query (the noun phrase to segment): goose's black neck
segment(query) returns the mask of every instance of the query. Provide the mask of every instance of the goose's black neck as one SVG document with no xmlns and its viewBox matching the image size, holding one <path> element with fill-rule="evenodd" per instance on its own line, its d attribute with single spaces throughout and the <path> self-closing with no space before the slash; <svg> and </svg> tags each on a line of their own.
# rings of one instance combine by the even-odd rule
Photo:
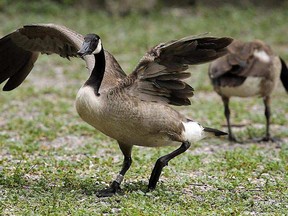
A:
<svg viewBox="0 0 288 216">
<path fill-rule="evenodd" d="M 281 57 L 280 59 L 282 68 L 281 71 L 280 78 L 285 89 L 288 94 L 288 70 L 287 66 L 285 62 Z"/>
<path fill-rule="evenodd" d="M 85 85 L 89 85 L 89 86 L 93 87 L 94 91 L 97 96 L 100 96 L 99 91 L 103 78 L 105 70 L 105 64 L 106 66 L 105 60 L 105 56 L 103 46 L 101 50 L 99 53 L 95 54 L 94 53 L 95 60 L 95 64 L 90 76 L 86 82 Z"/>
</svg>

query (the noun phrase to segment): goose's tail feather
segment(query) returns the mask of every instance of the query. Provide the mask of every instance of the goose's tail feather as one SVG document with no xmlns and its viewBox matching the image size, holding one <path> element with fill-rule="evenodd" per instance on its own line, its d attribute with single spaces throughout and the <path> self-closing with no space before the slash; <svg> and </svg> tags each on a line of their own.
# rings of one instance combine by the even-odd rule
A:
<svg viewBox="0 0 288 216">
<path fill-rule="evenodd" d="M 204 132 L 206 132 L 207 136 L 212 137 L 210 136 L 215 136 L 217 137 L 225 135 L 228 135 L 228 133 L 215 129 L 207 127 L 204 127 Z"/>
</svg>

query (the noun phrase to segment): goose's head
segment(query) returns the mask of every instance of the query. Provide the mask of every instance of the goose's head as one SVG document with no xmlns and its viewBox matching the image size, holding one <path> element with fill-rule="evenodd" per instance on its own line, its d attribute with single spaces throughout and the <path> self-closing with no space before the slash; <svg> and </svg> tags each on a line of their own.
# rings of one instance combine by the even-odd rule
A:
<svg viewBox="0 0 288 216">
<path fill-rule="evenodd" d="M 96 54 L 100 53 L 103 48 L 100 37 L 98 35 L 94 34 L 88 34 L 84 37 L 84 41 L 80 50 L 76 53 L 82 57 L 86 56 L 84 55 Z"/>
</svg>

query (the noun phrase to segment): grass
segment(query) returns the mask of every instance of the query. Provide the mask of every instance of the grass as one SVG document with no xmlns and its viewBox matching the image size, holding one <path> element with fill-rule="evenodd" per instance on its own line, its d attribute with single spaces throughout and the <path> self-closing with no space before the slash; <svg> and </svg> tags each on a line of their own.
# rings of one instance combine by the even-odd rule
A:
<svg viewBox="0 0 288 216">
<path fill-rule="evenodd" d="M 288 163 L 287 96 L 280 83 L 274 95 L 272 106 L 272 134 L 282 139 L 281 143 L 265 143 L 230 144 L 225 140 L 206 140 L 196 144 L 184 154 L 172 160 L 164 170 L 158 186 L 154 192 L 145 193 L 150 173 L 157 158 L 172 151 L 172 147 L 157 149 L 137 147 L 133 149 L 133 163 L 122 186 L 123 194 L 110 198 L 100 199 L 95 196 L 95 191 L 106 187 L 121 168 L 122 156 L 116 142 L 96 131 L 81 120 L 77 115 L 73 104 L 77 91 L 88 76 L 83 71 L 84 63 L 74 59 L 70 62 L 53 55 L 40 57 L 33 71 L 21 87 L 11 92 L 1 92 L 0 100 L 0 215 L 108 215 L 112 214 L 127 215 L 255 215 L 286 215 L 288 207 L 288 174 Z M 86 11 L 82 9 L 64 8 L 52 4 L 42 12 L 37 4 L 28 13 L 25 5 L 15 5 L 4 9 L 0 14 L 1 24 L 0 35 L 4 35 L 22 25 L 28 23 L 51 22 L 65 25 L 81 33 L 95 32 L 101 36 L 106 49 L 113 53 L 123 67 L 125 71 L 130 72 L 148 48 L 160 42 L 187 35 L 208 32 L 217 36 L 229 36 L 246 40 L 257 38 L 267 41 L 284 59 L 288 60 L 287 47 L 287 12 L 283 9 L 265 10 L 256 8 L 244 9 L 225 7 L 216 9 L 202 7 L 183 9 L 164 10 L 159 13 L 155 12 L 147 16 L 132 14 L 126 17 L 112 17 L 101 11 Z M 208 65 L 192 66 L 193 76 L 189 81 L 196 90 L 191 106 L 180 108 L 181 112 L 185 113 L 205 125 L 226 130 L 221 99 L 212 90 L 207 74 Z M 233 98 L 231 103 L 232 123 L 245 126 L 233 128 L 237 136 L 244 140 L 263 135 L 265 127 L 264 111 L 261 99 L 243 99 Z"/>
</svg>

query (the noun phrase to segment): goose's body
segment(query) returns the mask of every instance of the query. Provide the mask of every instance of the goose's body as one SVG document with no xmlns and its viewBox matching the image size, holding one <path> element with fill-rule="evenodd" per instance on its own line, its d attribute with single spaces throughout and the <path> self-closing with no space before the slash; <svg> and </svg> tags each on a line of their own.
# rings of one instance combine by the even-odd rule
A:
<svg viewBox="0 0 288 216">
<path fill-rule="evenodd" d="M 121 142 L 131 146 L 135 145 L 153 147 L 164 146 L 170 144 L 172 140 L 168 139 L 167 134 L 171 132 L 171 139 L 173 133 L 177 134 L 181 133 L 180 129 L 182 116 L 172 108 L 161 104 L 145 102 L 128 96 L 123 95 L 119 101 L 119 95 L 109 94 L 110 91 L 100 93 L 101 96 L 96 98 L 94 95 L 94 90 L 89 86 L 84 86 L 78 92 L 76 100 L 76 108 L 82 119 L 103 133 Z M 177 137 L 177 146 L 183 139 L 181 140 Z M 163 129 L 163 125 L 167 125 L 167 128 Z M 167 113 L 169 113 L 169 117 L 167 119 Z M 139 124 L 140 121 L 144 124 Z"/>
<path fill-rule="evenodd" d="M 222 98 L 224 105 L 229 132 L 229 138 L 232 142 L 236 140 L 231 130 L 230 121 L 229 99 L 234 96 L 241 97 L 252 97 L 257 96 L 263 98 L 265 106 L 265 114 L 267 122 L 266 133 L 265 137 L 261 140 L 267 141 L 271 140 L 269 129 L 270 113 L 270 96 L 280 79 L 288 92 L 288 71 L 285 62 L 280 57 L 276 55 L 270 47 L 262 41 L 256 40 L 251 42 L 233 41 L 228 47 L 228 54 L 212 62 L 209 69 L 209 75 L 215 90 Z"/>
<path fill-rule="evenodd" d="M 187 132 L 189 127 L 188 124 L 189 120 L 179 113 L 170 107 L 162 104 L 153 103 L 142 101 L 136 98 L 131 98 L 131 96 L 123 95 L 119 101 L 119 95 L 109 94 L 109 91 L 100 93 L 101 97 L 94 97 L 94 89 L 88 86 L 84 86 L 78 92 L 76 100 L 76 108 L 81 118 L 89 124 L 108 136 L 113 138 L 132 147 L 133 145 L 151 147 L 158 147 L 172 145 L 179 145 L 179 142 L 183 142 L 188 139 L 184 129 L 185 125 Z M 198 141 L 206 136 L 202 130 L 198 130 L 191 140 L 192 141 Z M 202 128 L 199 124 L 194 125 L 190 128 Z"/>
<path fill-rule="evenodd" d="M 110 188 L 101 192 L 102 197 L 116 193 L 124 175 L 131 165 L 131 151 L 133 145 L 152 147 L 157 147 L 171 145 L 182 145 L 171 153 L 160 158 L 155 165 L 149 181 L 149 189 L 155 188 L 163 167 L 173 158 L 187 150 L 191 143 L 202 139 L 208 136 L 219 136 L 227 133 L 204 127 L 179 113 L 168 105 L 190 105 L 189 99 L 193 94 L 193 88 L 182 80 L 190 76 L 186 70 L 189 64 L 202 63 L 212 60 L 227 53 L 225 47 L 232 42 L 230 38 L 199 37 L 192 36 L 160 44 L 146 53 L 132 73 L 127 76 L 113 56 L 105 50 L 98 35 L 90 34 L 85 37 L 62 26 L 51 24 L 41 24 L 25 26 L 0 39 L 0 83 L 8 79 L 3 90 L 11 90 L 19 86 L 32 69 L 34 63 L 37 59 L 39 52 L 48 54 L 56 53 L 63 57 L 73 57 L 80 56 L 85 60 L 90 76 L 78 92 L 76 100 L 76 109 L 82 119 L 106 135 L 117 140 L 120 148 L 124 155 L 123 167 Z"/>
</svg>

